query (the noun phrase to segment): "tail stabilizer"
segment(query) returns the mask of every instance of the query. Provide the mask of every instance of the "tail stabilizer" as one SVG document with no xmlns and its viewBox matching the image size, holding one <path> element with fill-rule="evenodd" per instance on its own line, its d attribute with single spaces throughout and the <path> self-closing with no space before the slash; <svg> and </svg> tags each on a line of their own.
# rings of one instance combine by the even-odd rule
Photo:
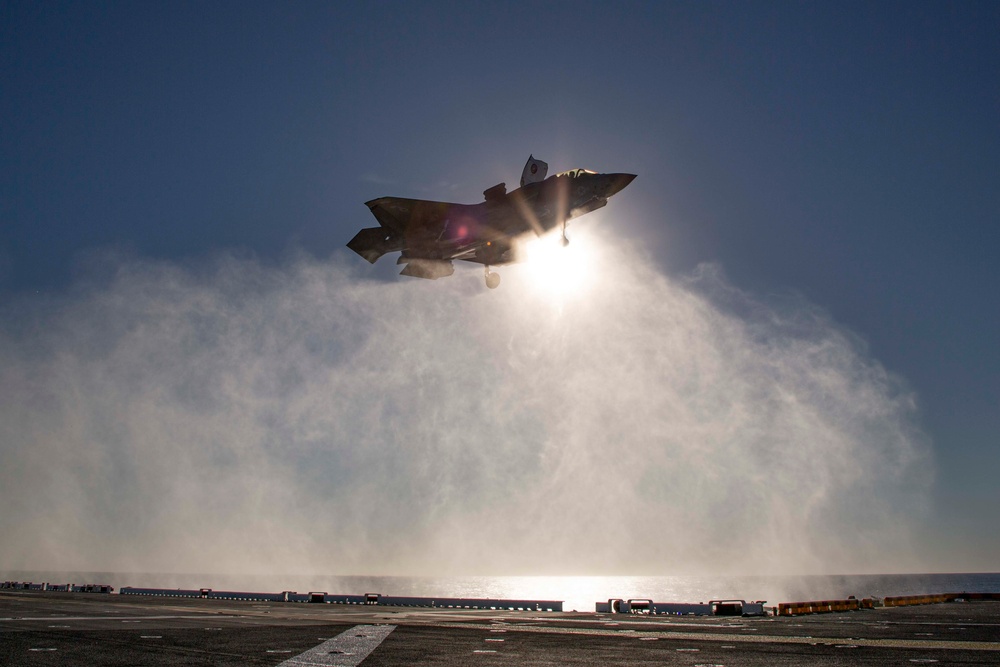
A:
<svg viewBox="0 0 1000 667">
<path fill-rule="evenodd" d="M 373 263 L 386 253 L 395 251 L 402 250 L 403 244 L 387 230 L 383 227 L 363 228 L 346 245 L 370 263 Z"/>
</svg>

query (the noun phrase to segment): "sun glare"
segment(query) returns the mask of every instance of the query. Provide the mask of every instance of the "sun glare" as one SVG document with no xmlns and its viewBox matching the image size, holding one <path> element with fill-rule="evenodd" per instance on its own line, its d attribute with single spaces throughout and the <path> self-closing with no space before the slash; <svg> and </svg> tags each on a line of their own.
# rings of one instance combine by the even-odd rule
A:
<svg viewBox="0 0 1000 667">
<path fill-rule="evenodd" d="M 563 246 L 560 234 L 549 234 L 539 238 L 532 239 L 526 243 L 524 249 L 526 276 L 531 285 L 538 290 L 555 296 L 566 297 L 585 292 L 589 286 L 594 268 L 593 263 L 594 258 L 589 240 L 585 235 L 575 234 L 568 246 Z"/>
</svg>

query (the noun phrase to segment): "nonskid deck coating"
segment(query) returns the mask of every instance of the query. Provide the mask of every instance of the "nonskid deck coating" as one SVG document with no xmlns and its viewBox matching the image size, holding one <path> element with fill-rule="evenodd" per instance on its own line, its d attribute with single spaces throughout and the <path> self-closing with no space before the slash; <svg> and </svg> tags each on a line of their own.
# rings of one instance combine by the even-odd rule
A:
<svg viewBox="0 0 1000 667">
<path fill-rule="evenodd" d="M 276 665 L 313 649 L 350 628 L 365 625 L 393 625 L 397 628 L 360 663 L 364 665 L 583 664 L 845 665 L 850 664 L 1000 664 L 1000 602 L 976 602 L 871 610 L 814 616 L 751 618 L 635 616 L 586 613 L 501 612 L 488 610 L 405 609 L 386 607 L 129 597 L 111 595 L 0 591 L 0 665 L 231 664 Z"/>
</svg>

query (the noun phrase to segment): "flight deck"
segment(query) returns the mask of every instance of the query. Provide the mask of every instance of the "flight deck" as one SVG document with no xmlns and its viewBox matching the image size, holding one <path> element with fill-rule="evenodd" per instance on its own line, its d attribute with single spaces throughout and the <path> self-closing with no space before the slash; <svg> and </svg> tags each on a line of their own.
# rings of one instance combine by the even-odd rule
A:
<svg viewBox="0 0 1000 667">
<path fill-rule="evenodd" d="M 0 665 L 326 665 L 335 666 L 470 665 L 825 665 L 1000 664 L 1000 601 L 987 599 L 790 616 L 701 616 L 695 615 L 557 612 L 528 610 L 384 606 L 376 604 L 320 604 L 198 597 L 174 597 L 29 590 L 0 590 Z"/>
</svg>

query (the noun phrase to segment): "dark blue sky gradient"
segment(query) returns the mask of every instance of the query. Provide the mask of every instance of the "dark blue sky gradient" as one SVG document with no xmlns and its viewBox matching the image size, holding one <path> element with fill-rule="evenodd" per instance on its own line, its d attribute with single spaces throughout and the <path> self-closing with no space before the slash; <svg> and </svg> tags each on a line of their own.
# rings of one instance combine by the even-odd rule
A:
<svg viewBox="0 0 1000 667">
<path fill-rule="evenodd" d="M 89 249 L 123 246 L 141 256 L 193 263 L 220 250 L 240 249 L 270 262 L 299 247 L 321 257 L 340 252 L 356 229 L 373 223 L 363 201 L 392 194 L 475 203 L 494 182 L 515 183 L 529 152 L 560 170 L 578 166 L 641 175 L 612 206 L 622 234 L 639 239 L 667 274 L 683 275 L 705 261 L 721 263 L 733 284 L 758 293 L 797 291 L 868 341 L 873 356 L 913 384 L 937 458 L 934 535 L 970 539 L 980 530 L 999 531 L 994 509 L 1000 505 L 1000 314 L 996 265 L 1000 234 L 1000 2 L 680 3 L 42 3 L 2 2 L 0 11 L 0 303 L 70 288 Z"/>
</svg>

